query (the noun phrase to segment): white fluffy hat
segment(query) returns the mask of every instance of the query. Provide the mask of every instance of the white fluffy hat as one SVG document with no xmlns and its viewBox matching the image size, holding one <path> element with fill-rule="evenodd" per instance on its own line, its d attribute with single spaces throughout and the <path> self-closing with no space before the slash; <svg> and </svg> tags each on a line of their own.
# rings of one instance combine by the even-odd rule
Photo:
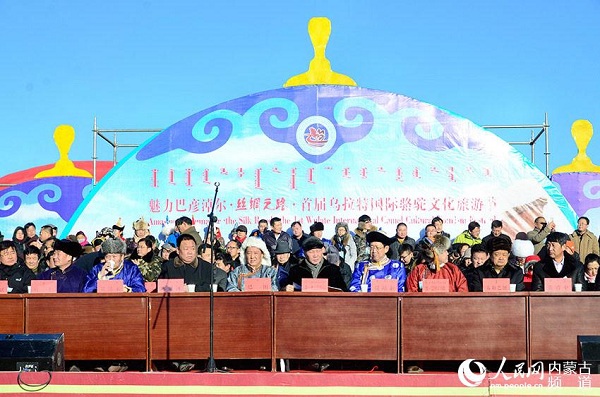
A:
<svg viewBox="0 0 600 397">
<path fill-rule="evenodd" d="M 265 266 L 271 266 L 271 259 L 270 254 L 264 241 L 260 238 L 251 236 L 245 239 L 241 247 L 243 253 L 240 257 L 240 261 L 242 264 L 246 264 L 245 252 L 246 248 L 251 247 L 257 247 L 262 251 L 263 255 L 261 264 Z"/>
<path fill-rule="evenodd" d="M 512 250 L 512 254 L 518 257 L 525 258 L 529 256 L 534 254 L 534 247 L 532 242 L 528 240 L 518 240 L 518 239 L 513 242 Z"/>
</svg>

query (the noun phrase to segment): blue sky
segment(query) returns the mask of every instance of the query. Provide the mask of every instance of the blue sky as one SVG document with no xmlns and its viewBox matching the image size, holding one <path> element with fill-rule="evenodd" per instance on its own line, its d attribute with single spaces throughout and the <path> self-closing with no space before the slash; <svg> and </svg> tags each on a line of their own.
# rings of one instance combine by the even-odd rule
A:
<svg viewBox="0 0 600 397">
<path fill-rule="evenodd" d="M 587 154 L 600 165 L 600 57 L 600 1 L 432 1 L 281 1 L 136 1 L 132 0 L 74 1 L 0 0 L 0 132 L 3 136 L 0 176 L 56 161 L 59 156 L 51 138 L 57 124 L 71 124 L 77 133 L 70 157 L 74 160 L 92 160 L 92 122 L 96 115 L 100 128 L 164 128 L 187 116 L 218 103 L 262 91 L 279 88 L 291 76 L 305 71 L 313 54 L 307 32 L 307 21 L 314 16 L 326 16 L 332 21 L 332 34 L 326 51 L 334 70 L 351 76 L 359 86 L 398 93 L 442 107 L 482 125 L 503 124 L 541 124 L 547 111 L 550 125 L 550 170 L 570 162 L 577 152 L 569 131 L 576 119 L 589 119 L 597 128 Z M 496 132 L 507 140 L 529 140 L 530 130 Z M 99 144 L 99 160 L 111 160 L 110 146 Z M 543 144 L 538 145 L 536 164 L 543 170 Z M 138 135 L 129 138 L 130 142 L 142 140 Z"/>
</svg>

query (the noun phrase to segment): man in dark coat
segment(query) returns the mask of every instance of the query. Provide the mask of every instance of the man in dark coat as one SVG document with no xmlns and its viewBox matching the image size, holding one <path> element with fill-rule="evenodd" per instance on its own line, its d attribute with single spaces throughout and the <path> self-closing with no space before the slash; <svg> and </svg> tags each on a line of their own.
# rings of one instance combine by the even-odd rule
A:
<svg viewBox="0 0 600 397">
<path fill-rule="evenodd" d="M 87 278 L 87 272 L 75 264 L 77 259 L 83 252 L 81 245 L 79 243 L 68 240 L 57 240 L 54 246 L 54 250 L 51 259 L 53 262 L 54 267 L 46 270 L 39 275 L 37 279 L 46 280 L 57 280 L 57 293 L 77 293 L 82 292 Z"/>
<path fill-rule="evenodd" d="M 516 284 L 516 291 L 524 291 L 523 276 L 523 270 L 508 263 L 511 250 L 511 242 L 509 238 L 504 238 L 501 236 L 491 238 L 487 244 L 491 252 L 490 257 L 486 263 L 475 270 L 473 281 L 473 291 L 479 292 L 483 291 L 483 279 L 488 278 L 508 278 L 511 284 Z"/>
<path fill-rule="evenodd" d="M 285 291 L 293 291 L 301 288 L 303 278 L 324 278 L 328 279 L 328 286 L 338 289 L 342 291 L 347 291 L 347 287 L 344 281 L 338 266 L 332 264 L 325 260 L 324 255 L 324 243 L 318 238 L 311 236 L 305 240 L 303 248 L 306 256 L 298 265 L 291 267 L 288 279 L 288 284 Z"/>
<path fill-rule="evenodd" d="M 193 235 L 183 233 L 177 239 L 178 255 L 175 257 L 163 263 L 161 273 L 158 279 L 183 279 L 185 284 L 195 284 L 195 292 L 210 292 L 212 265 L 197 257 L 198 251 L 196 241 Z"/>
<path fill-rule="evenodd" d="M 548 255 L 534 266 L 532 286 L 532 291 L 544 291 L 545 286 L 543 281 L 547 278 L 570 278 L 572 283 L 572 289 L 574 292 L 574 284 L 583 284 L 583 266 L 579 263 L 569 254 L 565 250 L 565 245 L 569 238 L 567 234 L 559 232 L 552 232 L 546 238 L 546 244 Z"/>
<path fill-rule="evenodd" d="M 7 240 L 0 242 L 0 280 L 7 280 L 8 284 L 7 288 L 9 293 L 28 293 L 28 288 L 27 287 L 31 285 L 31 280 L 36 278 L 35 274 L 25 265 L 23 261 L 18 258 L 16 246 L 14 242 L 10 240 Z"/>
</svg>

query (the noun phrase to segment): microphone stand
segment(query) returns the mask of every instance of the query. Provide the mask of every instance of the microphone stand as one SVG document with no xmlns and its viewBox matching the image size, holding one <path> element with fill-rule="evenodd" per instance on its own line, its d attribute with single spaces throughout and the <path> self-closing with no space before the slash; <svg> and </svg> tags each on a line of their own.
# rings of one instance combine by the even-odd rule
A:
<svg viewBox="0 0 600 397">
<path fill-rule="evenodd" d="M 209 315 L 210 319 L 209 332 L 209 355 L 205 372 L 213 373 L 216 372 L 221 372 L 216 366 L 214 355 L 214 294 L 213 289 L 214 281 L 214 260 L 215 256 L 214 249 L 214 244 L 211 243 L 211 256 L 210 260 L 211 272 L 211 276 L 209 289 L 210 299 L 209 297 L 210 305 L 210 310 Z M 215 239 L 214 226 L 217 218 L 214 214 L 215 205 L 220 184 L 219 182 L 214 182 L 215 190 L 211 211 L 207 216 L 209 217 L 209 223 L 206 232 L 204 242 L 204 250 L 208 244 L 208 236 L 210 235 L 213 240 Z"/>
</svg>

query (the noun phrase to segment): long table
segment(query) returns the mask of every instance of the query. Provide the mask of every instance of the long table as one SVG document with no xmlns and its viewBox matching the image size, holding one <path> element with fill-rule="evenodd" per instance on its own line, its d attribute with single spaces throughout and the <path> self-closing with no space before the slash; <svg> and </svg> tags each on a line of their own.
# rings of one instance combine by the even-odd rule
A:
<svg viewBox="0 0 600 397">
<path fill-rule="evenodd" d="M 305 359 L 327 359 L 380 360 L 398 360 L 399 299 L 397 294 L 300 293 L 274 293 L 274 341 L 275 347 L 274 358 Z"/>
<path fill-rule="evenodd" d="M 144 294 L 32 294 L 25 297 L 25 333 L 65 333 L 65 360 L 148 360 L 148 296 Z"/>
<path fill-rule="evenodd" d="M 508 360 L 527 360 L 527 293 L 497 293 L 493 295 L 482 293 L 462 293 L 442 294 L 408 293 L 402 296 L 402 315 L 400 319 L 402 324 L 402 355 L 404 360 L 465 360 L 470 358 L 481 360 L 501 360 L 504 356 Z"/>
<path fill-rule="evenodd" d="M 22 295 L 0 295 L 0 306 L 2 314 L 0 317 L 0 329 L 2 333 L 10 334 L 15 333 L 23 333 L 25 330 L 25 301 L 22 297 Z"/>
<path fill-rule="evenodd" d="M 577 358 L 577 335 L 600 335 L 600 318 L 597 314 L 600 297 L 597 292 L 566 293 L 544 293 L 531 293 L 529 300 L 530 311 L 529 322 L 531 330 L 530 341 L 531 345 L 530 356 L 532 361 L 543 360 L 573 360 Z"/>
<path fill-rule="evenodd" d="M 209 293 L 184 293 L 180 294 L 163 295 L 151 294 L 149 299 L 150 311 L 149 333 L 150 337 L 150 359 L 155 360 L 192 359 L 205 359 L 209 356 L 210 306 Z M 232 359 L 272 359 L 272 296 L 270 292 L 262 293 L 215 293 L 214 308 L 214 357 Z"/>
<path fill-rule="evenodd" d="M 600 293 L 459 293 L 445 294 L 407 293 L 403 294 L 254 292 L 250 293 L 216 293 L 214 304 L 214 359 L 271 359 L 273 369 L 276 359 L 389 360 L 398 362 L 399 369 L 405 360 L 502 360 L 573 360 L 577 359 L 577 335 L 600 335 L 600 322 L 595 309 Z M 3 314 L 0 318 L 0 333 L 65 333 L 65 360 L 145 360 L 147 369 L 153 360 L 206 359 L 209 354 L 209 338 L 210 302 L 208 293 L 134 294 L 42 294 L 0 295 Z"/>
</svg>

